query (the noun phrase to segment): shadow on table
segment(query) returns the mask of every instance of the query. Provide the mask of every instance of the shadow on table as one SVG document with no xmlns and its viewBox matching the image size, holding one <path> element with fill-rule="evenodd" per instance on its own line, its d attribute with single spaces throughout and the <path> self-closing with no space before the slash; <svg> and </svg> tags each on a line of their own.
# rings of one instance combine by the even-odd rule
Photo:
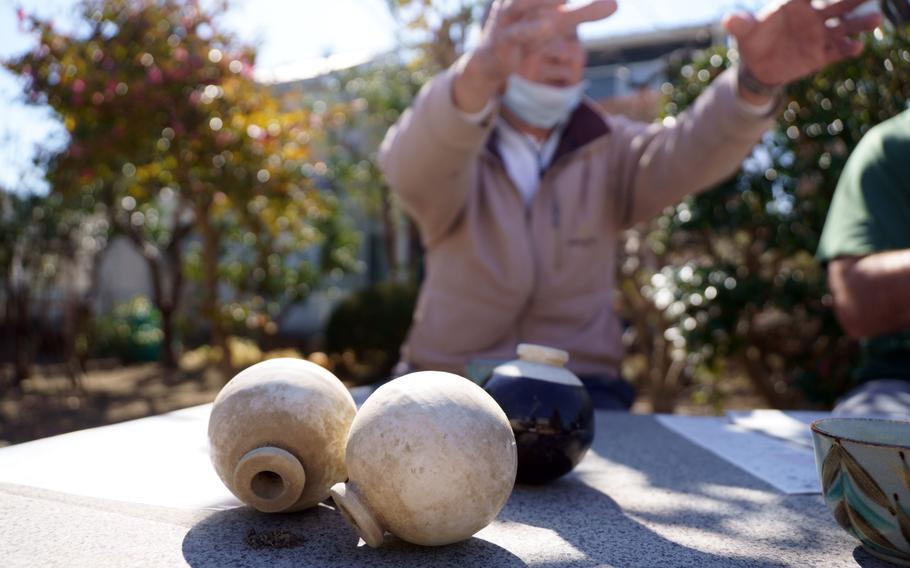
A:
<svg viewBox="0 0 910 568">
<path fill-rule="evenodd" d="M 584 559 L 535 563 L 533 565 L 550 567 L 563 566 L 581 567 L 609 565 L 627 567 L 684 566 L 722 566 L 726 568 L 770 566 L 780 566 L 780 563 L 764 563 L 758 559 L 742 559 L 703 552 L 668 540 L 627 515 L 612 498 L 571 476 L 545 487 L 517 486 L 499 519 L 552 530 L 572 547 L 584 555 Z"/>
<path fill-rule="evenodd" d="M 649 486 L 698 495 L 706 494 L 704 489 L 707 481 L 716 486 L 728 486 L 780 494 L 777 490 L 758 478 L 748 474 L 736 466 L 663 426 L 653 416 L 616 415 L 609 412 L 598 416 L 596 437 L 591 451 L 601 457 L 610 461 L 635 470 L 646 476 Z M 636 436 L 625 435 L 618 426 L 635 427 Z"/>
<path fill-rule="evenodd" d="M 822 558 L 835 550 L 849 551 L 850 542 L 818 495 L 783 495 L 763 482 L 665 428 L 649 416 L 598 414 L 598 433 L 587 466 L 544 488 L 518 487 L 500 518 L 552 530 L 590 559 L 589 565 L 613 564 L 623 566 L 779 566 L 806 553 Z M 711 542 L 713 554 L 674 542 Z M 555 561 L 548 566 L 566 565 Z"/>
<path fill-rule="evenodd" d="M 776 507 L 783 513 L 804 521 L 811 518 L 812 523 L 800 522 L 794 523 L 792 536 L 776 539 L 775 544 L 800 549 L 806 548 L 806 543 L 821 543 L 833 535 L 837 538 L 844 536 L 819 495 L 785 495 L 763 481 L 677 434 L 666 429 L 654 419 L 634 423 L 640 434 L 636 437 L 615 436 L 598 439 L 592 451 L 601 458 L 634 470 L 646 478 L 647 486 L 693 497 L 692 502 L 705 501 L 725 505 L 712 512 L 702 508 L 688 512 L 689 516 L 697 516 L 698 528 L 720 534 L 729 533 L 728 522 L 732 518 L 765 512 L 770 507 Z M 678 525 L 688 511 L 682 510 L 660 513 L 627 506 L 636 516 L 656 523 Z M 601 422 L 599 432 L 610 431 L 608 421 L 606 427 Z M 660 441 L 659 443 L 642 444 L 641 440 Z M 755 498 L 760 493 L 771 497 Z"/>
<path fill-rule="evenodd" d="M 279 568 L 283 567 L 326 566 L 455 566 L 461 568 L 472 566 L 484 566 L 508 568 L 527 566 L 522 560 L 497 545 L 477 538 L 445 547 L 420 547 L 392 538 L 378 551 L 364 545 L 358 546 L 358 537 L 337 512 L 324 504 L 304 512 L 284 515 L 266 515 L 246 507 L 240 507 L 215 513 L 201 521 L 188 532 L 182 544 L 182 552 L 187 563 L 194 568 L 241 566 Z"/>
</svg>

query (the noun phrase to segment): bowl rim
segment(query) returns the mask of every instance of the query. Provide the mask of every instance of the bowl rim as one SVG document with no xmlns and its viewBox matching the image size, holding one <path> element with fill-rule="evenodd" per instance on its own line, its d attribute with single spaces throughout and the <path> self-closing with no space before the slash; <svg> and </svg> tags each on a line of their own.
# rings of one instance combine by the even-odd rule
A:
<svg viewBox="0 0 910 568">
<path fill-rule="evenodd" d="M 903 444 L 895 444 L 869 441 L 847 436 L 838 436 L 826 431 L 821 430 L 820 425 L 825 422 L 836 420 L 850 422 L 870 422 L 900 424 L 910 427 L 910 420 L 879 419 L 873 418 L 849 417 L 839 417 L 833 416 L 816 420 L 811 423 L 810 427 L 813 432 L 825 437 L 832 438 L 838 441 L 847 441 L 853 443 L 864 445 L 887 448 L 898 448 L 910 450 L 910 442 Z"/>
</svg>

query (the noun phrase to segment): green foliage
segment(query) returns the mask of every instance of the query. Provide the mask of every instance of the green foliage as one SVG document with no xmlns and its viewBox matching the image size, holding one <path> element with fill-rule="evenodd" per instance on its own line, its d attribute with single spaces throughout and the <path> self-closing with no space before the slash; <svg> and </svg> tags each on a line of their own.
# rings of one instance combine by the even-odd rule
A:
<svg viewBox="0 0 910 568">
<path fill-rule="evenodd" d="M 304 90 L 291 89 L 282 95 L 282 105 L 287 108 L 309 109 L 311 123 L 315 125 L 310 141 L 311 160 L 302 169 L 313 185 L 323 188 L 337 198 L 335 204 L 340 214 L 327 217 L 317 225 L 326 238 L 322 251 L 322 261 L 330 270 L 340 268 L 349 269 L 357 264 L 353 254 L 359 242 L 344 221 L 354 224 L 361 233 L 379 231 L 384 235 L 386 260 L 394 272 L 401 274 L 408 272 L 397 257 L 395 243 L 403 224 L 398 206 L 378 167 L 378 149 L 387 131 L 409 106 L 428 76 L 419 65 L 406 64 L 391 56 L 353 69 L 338 72 L 326 78 L 323 87 Z"/>
<path fill-rule="evenodd" d="M 416 280 L 418 257 L 412 254 L 410 267 L 399 257 L 397 247 L 401 231 L 408 229 L 402 213 L 378 167 L 378 149 L 386 133 L 412 103 L 418 91 L 435 72 L 450 65 L 462 51 L 469 31 L 479 17 L 485 0 L 459 0 L 441 3 L 422 0 L 388 0 L 388 8 L 398 22 L 403 43 L 416 49 L 416 56 L 405 63 L 401 59 L 391 58 L 336 74 L 331 80 L 329 92 L 322 94 L 314 101 L 305 94 L 284 103 L 312 108 L 315 121 L 323 131 L 313 139 L 313 152 L 319 159 L 311 170 L 313 177 L 347 198 L 358 208 L 354 216 L 380 226 L 384 239 L 384 252 L 394 279 L 409 283 Z M 340 364 L 359 368 L 346 370 L 362 380 L 385 378 L 398 358 L 400 346 L 410 325 L 416 293 L 415 285 L 388 283 L 372 287 L 355 294 L 335 309 L 325 331 L 328 351 L 336 355 L 347 353 L 357 360 L 342 358 Z"/>
<path fill-rule="evenodd" d="M 387 378 L 398 359 L 401 346 L 409 329 L 417 295 L 416 286 L 391 283 L 383 283 L 357 292 L 338 305 L 330 316 L 325 332 L 326 350 L 329 354 L 353 353 L 357 361 L 367 366 L 368 370 L 359 380 L 373 380 Z"/>
<path fill-rule="evenodd" d="M 27 287 L 33 296 L 66 277 L 61 271 L 65 268 L 66 261 L 74 261 L 77 255 L 90 256 L 102 249 L 108 238 L 108 226 L 103 219 L 87 217 L 78 207 L 74 207 L 61 196 L 19 195 L 10 192 L 0 191 L 0 292 L 10 293 L 12 286 Z M 15 270 L 17 282 L 11 281 Z"/>
<path fill-rule="evenodd" d="M 385 0 L 394 18 L 399 22 L 401 38 L 408 46 L 418 49 L 418 64 L 435 72 L 448 68 L 465 51 L 467 42 L 476 24 L 482 19 L 483 13 L 490 1 L 484 0 Z"/>
<path fill-rule="evenodd" d="M 161 314 L 145 296 L 137 296 L 129 301 L 117 305 L 111 313 L 98 318 L 93 322 L 92 345 L 94 356 L 107 357 L 117 357 L 128 363 L 157 361 L 163 338 L 163 333 L 161 329 Z"/>
<path fill-rule="evenodd" d="M 336 188 L 353 197 L 368 215 L 379 215 L 390 198 L 388 188 L 378 167 L 378 149 L 386 133 L 411 104 L 419 90 L 428 79 L 428 74 L 418 66 L 404 64 L 397 61 L 388 61 L 366 67 L 339 73 L 336 79 L 338 88 L 327 111 L 334 114 L 334 120 L 323 120 L 324 132 L 314 151 L 325 158 L 326 176 Z"/>
<path fill-rule="evenodd" d="M 356 243 L 337 220 L 341 210 L 336 196 L 312 186 L 306 174 L 311 165 L 310 139 L 319 126 L 305 109 L 283 109 L 269 88 L 252 80 L 255 51 L 220 28 L 217 15 L 225 12 L 227 3 L 171 0 L 83 0 L 80 5 L 83 28 L 78 35 L 63 35 L 48 22 L 27 17 L 26 23 L 36 38 L 36 49 L 5 65 L 27 80 L 25 92 L 30 101 L 51 106 L 71 135 L 67 150 L 48 162 L 48 175 L 54 192 L 77 199 L 86 209 L 104 215 L 115 230 L 128 237 L 150 266 L 155 284 L 153 301 L 166 315 L 175 311 L 186 262 L 189 275 L 203 282 L 202 308 L 214 335 L 235 323 L 241 310 L 248 331 L 269 333 L 275 329 L 273 318 L 283 305 L 303 299 L 327 271 L 351 269 Z M 165 316 L 166 334 L 172 319 Z"/>
<path fill-rule="evenodd" d="M 789 88 L 787 105 L 774 131 L 768 134 L 735 178 L 666 212 L 647 237 L 647 243 L 670 263 L 652 273 L 643 292 L 663 313 L 669 324 L 664 336 L 685 353 L 690 370 L 704 378 L 732 365 L 751 378 L 754 386 L 773 404 L 792 404 L 800 396 L 828 404 L 851 384 L 850 372 L 855 362 L 855 345 L 844 337 L 833 316 L 824 270 L 812 260 L 832 196 L 844 164 L 863 134 L 876 124 L 905 110 L 910 93 L 910 43 L 904 34 L 876 34 L 861 57 L 832 67 Z M 680 79 L 663 87 L 667 117 L 683 111 L 729 63 L 735 53 L 717 49 L 698 54 L 690 62 L 678 62 L 669 74 Z"/>
</svg>

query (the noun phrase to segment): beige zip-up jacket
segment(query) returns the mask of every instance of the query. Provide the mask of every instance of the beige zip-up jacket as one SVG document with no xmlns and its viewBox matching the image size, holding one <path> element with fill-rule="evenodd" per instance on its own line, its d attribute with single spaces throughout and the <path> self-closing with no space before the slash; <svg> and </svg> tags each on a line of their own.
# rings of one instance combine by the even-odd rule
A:
<svg viewBox="0 0 910 568">
<path fill-rule="evenodd" d="M 494 124 L 474 125 L 452 101 L 452 69 L 426 84 L 413 105 L 389 131 L 380 151 L 380 165 L 394 191 L 417 225 L 426 249 L 426 274 L 407 340 L 402 350 L 402 360 L 415 368 L 463 373 L 470 359 L 513 359 L 518 342 L 528 342 L 560 348 L 570 352 L 569 368 L 577 374 L 617 376 L 622 355 L 621 326 L 613 307 L 618 237 L 621 230 L 653 217 L 667 207 L 732 175 L 773 120 L 751 112 L 738 97 L 735 72 L 724 72 L 685 114 L 661 126 L 604 116 L 589 102 L 580 106 L 570 119 L 556 154 L 530 207 L 526 207 L 497 154 Z"/>
</svg>

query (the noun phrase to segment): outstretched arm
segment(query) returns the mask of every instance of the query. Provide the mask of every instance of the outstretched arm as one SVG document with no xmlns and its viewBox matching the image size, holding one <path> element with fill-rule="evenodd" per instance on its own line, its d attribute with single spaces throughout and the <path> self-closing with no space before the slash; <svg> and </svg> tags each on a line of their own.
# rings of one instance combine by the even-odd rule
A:
<svg viewBox="0 0 910 568">
<path fill-rule="evenodd" d="M 830 64 L 860 54 L 864 45 L 853 35 L 874 29 L 881 19 L 878 14 L 852 16 L 852 11 L 866 0 L 839 0 L 822 7 L 815 7 L 810 0 L 780 0 L 756 15 L 734 14 L 725 18 L 725 27 L 736 39 L 739 61 L 736 77 L 732 71 L 725 74 L 668 128 L 639 126 L 625 137 L 633 139 L 625 162 L 620 223 L 627 225 L 652 217 L 668 206 L 695 192 L 706 189 L 733 174 L 764 131 L 771 126 L 771 116 L 757 117 L 745 108 L 744 101 L 755 106 L 768 105 L 771 100 L 770 92 L 817 71 Z"/>
</svg>

